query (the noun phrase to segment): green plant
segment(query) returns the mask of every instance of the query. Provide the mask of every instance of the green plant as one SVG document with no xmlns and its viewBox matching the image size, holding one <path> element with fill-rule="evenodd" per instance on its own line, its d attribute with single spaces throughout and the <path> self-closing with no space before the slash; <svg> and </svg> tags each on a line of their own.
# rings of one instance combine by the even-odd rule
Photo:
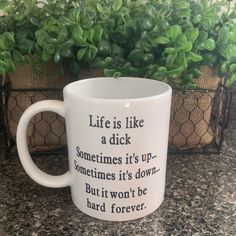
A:
<svg viewBox="0 0 236 236">
<path fill-rule="evenodd" d="M 27 1 L 0 1 L 0 8 L 2 12 L 0 23 L 0 74 L 13 71 L 15 68 L 14 62 L 21 64 L 26 63 L 27 61 L 23 54 L 31 54 L 34 47 L 34 43 L 33 39 L 34 37 L 33 32 L 36 27 L 35 19 L 40 17 L 40 11 L 36 11 L 36 3 L 31 2 Z"/>
<path fill-rule="evenodd" d="M 164 1 L 138 1 L 127 1 L 126 3 L 120 4 L 120 10 L 112 12 L 112 7 L 105 3 L 103 8 L 99 4 L 99 12 L 109 15 L 110 21 L 113 19 L 124 19 L 121 24 L 114 24 L 114 27 L 109 31 L 112 35 L 109 39 L 110 45 L 116 45 L 117 48 L 121 48 L 123 53 L 116 55 L 110 53 L 110 56 L 105 59 L 105 75 L 110 76 L 132 75 L 151 78 L 152 79 L 162 80 L 176 87 L 180 87 L 184 90 L 197 87 L 193 80 L 201 76 L 200 67 L 204 65 L 219 68 L 219 75 L 228 77 L 227 84 L 230 86 L 236 79 L 236 27 L 234 22 L 236 18 L 236 6 L 232 7 L 230 2 L 223 0 L 214 2 L 205 0 L 197 1 L 180 0 Z M 103 24 L 111 25 L 108 19 Z M 128 38 L 122 37 L 124 33 Z M 226 7 L 226 12 L 222 9 Z M 121 9 L 125 7 L 125 11 Z M 124 18 L 124 11 L 126 19 Z"/>
<path fill-rule="evenodd" d="M 72 1 L 64 0 L 50 0 L 38 3 L 36 0 L 7 0 L 9 1 L 0 0 L 0 7 L 3 13 L 0 23 L 0 74 L 15 71 L 15 64 L 24 64 L 29 63 L 33 64 L 34 72 L 38 73 L 42 71 L 44 64 L 49 61 L 53 61 L 62 65 L 65 62 L 67 66 L 70 62 L 70 70 L 75 74 L 79 74 L 79 64 L 91 64 L 95 67 L 101 66 L 102 58 L 97 57 L 98 47 L 103 34 L 103 28 L 97 22 L 97 13 L 83 0 Z"/>
<path fill-rule="evenodd" d="M 2 13 L 0 17 L 0 74 L 14 71 L 17 64 L 23 64 L 32 63 L 34 72 L 39 73 L 43 71 L 44 63 L 54 59 L 55 64 L 61 62 L 61 57 L 68 57 L 72 55 L 71 50 L 73 43 L 65 26 L 58 20 L 64 13 L 68 15 L 72 5 L 72 1 L 60 0 L 49 0 L 45 3 L 34 0 L 0 0 L 0 8 Z"/>
</svg>

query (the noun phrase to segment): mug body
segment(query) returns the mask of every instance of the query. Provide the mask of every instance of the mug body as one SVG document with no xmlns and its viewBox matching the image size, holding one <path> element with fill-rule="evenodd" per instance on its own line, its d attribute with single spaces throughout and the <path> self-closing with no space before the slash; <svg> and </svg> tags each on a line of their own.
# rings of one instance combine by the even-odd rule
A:
<svg viewBox="0 0 236 236">
<path fill-rule="evenodd" d="M 63 92 L 64 96 L 67 137 L 71 178 L 71 189 L 73 202 L 81 211 L 93 217 L 105 220 L 117 221 L 132 220 L 142 217 L 156 210 L 162 202 L 164 197 L 167 153 L 171 99 L 171 89 L 167 84 L 147 79 L 122 77 L 124 78 L 97 78 L 78 81 L 70 84 L 65 87 Z"/>
</svg>

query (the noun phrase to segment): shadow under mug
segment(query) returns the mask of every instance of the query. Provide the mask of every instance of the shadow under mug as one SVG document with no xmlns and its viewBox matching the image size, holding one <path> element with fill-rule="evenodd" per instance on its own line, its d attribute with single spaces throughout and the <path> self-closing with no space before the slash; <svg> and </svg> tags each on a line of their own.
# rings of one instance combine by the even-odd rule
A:
<svg viewBox="0 0 236 236">
<path fill-rule="evenodd" d="M 32 179 L 43 186 L 55 188 L 69 186 L 71 187 L 71 193 L 74 204 L 83 212 L 95 218 L 112 221 L 123 221 L 136 219 L 150 214 L 160 206 L 164 198 L 166 167 L 170 113 L 172 89 L 169 85 L 161 82 L 143 78 L 122 77 L 120 78 L 96 78 L 77 81 L 66 86 L 63 91 L 64 101 L 48 100 L 35 103 L 24 112 L 19 122 L 17 132 L 17 148 L 21 162 L 25 170 Z M 44 173 L 35 165 L 30 156 L 27 144 L 27 127 L 32 117 L 37 114 L 46 111 L 55 112 L 65 118 L 67 134 L 69 165 L 69 171 L 63 175 L 55 176 Z"/>
</svg>

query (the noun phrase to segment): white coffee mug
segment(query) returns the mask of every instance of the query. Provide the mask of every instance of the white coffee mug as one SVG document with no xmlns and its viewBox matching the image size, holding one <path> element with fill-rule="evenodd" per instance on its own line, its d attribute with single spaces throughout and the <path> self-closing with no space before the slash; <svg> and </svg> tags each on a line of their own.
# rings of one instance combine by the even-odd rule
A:
<svg viewBox="0 0 236 236">
<path fill-rule="evenodd" d="M 164 196 L 169 126 L 172 88 L 163 82 L 140 78 L 121 77 L 123 78 L 94 78 L 74 82 L 66 86 L 63 91 L 64 102 L 51 100 L 38 102 L 27 109 L 20 119 L 17 131 L 17 146 L 20 159 L 25 170 L 32 179 L 42 185 L 53 188 L 70 186 L 73 202 L 81 211 L 95 218 L 112 221 L 123 221 L 136 219 L 148 215 L 157 209 L 162 203 Z M 65 118 L 66 124 L 69 159 L 69 171 L 61 176 L 54 176 L 44 173 L 35 165 L 30 156 L 27 144 L 27 127 L 32 117 L 38 113 L 52 110 Z"/>
</svg>

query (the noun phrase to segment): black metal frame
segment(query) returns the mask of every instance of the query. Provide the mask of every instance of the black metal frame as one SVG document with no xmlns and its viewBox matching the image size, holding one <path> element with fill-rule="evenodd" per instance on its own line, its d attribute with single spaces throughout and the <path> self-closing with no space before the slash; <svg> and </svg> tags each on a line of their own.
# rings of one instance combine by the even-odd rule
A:
<svg viewBox="0 0 236 236">
<path fill-rule="evenodd" d="M 8 129 L 9 125 L 7 122 L 7 109 L 5 105 L 3 99 L 5 99 L 5 104 L 6 104 L 9 97 L 11 93 L 16 92 L 58 92 L 62 93 L 62 88 L 40 88 L 34 89 L 36 88 L 24 89 L 12 89 L 10 85 L 6 83 L 6 85 L 0 88 L 1 93 L 0 104 L 1 113 L 3 116 L 3 140 L 5 148 L 5 157 L 8 158 L 17 154 L 16 150 L 15 141 L 8 135 L 9 131 Z M 169 153 L 174 154 L 182 154 L 186 153 L 189 154 L 198 153 L 207 154 L 220 153 L 222 145 L 224 134 L 224 129 L 227 127 L 229 118 L 230 107 L 232 99 L 232 94 L 231 90 L 227 90 L 223 85 L 221 88 L 224 94 L 222 104 L 222 116 L 220 120 L 221 131 L 218 138 L 220 140 L 217 142 L 215 142 L 202 148 L 193 148 L 185 150 L 177 149 L 179 148 L 173 149 L 169 149 Z M 48 151 L 35 151 L 30 154 L 37 156 L 40 155 L 47 155 L 54 154 L 52 155 L 61 154 L 67 154 L 67 149 L 64 145 L 62 147 Z M 192 90 L 189 92 L 195 92 L 208 93 L 210 92 L 217 93 L 217 91 L 209 90 L 199 89 L 197 90 Z"/>
</svg>

